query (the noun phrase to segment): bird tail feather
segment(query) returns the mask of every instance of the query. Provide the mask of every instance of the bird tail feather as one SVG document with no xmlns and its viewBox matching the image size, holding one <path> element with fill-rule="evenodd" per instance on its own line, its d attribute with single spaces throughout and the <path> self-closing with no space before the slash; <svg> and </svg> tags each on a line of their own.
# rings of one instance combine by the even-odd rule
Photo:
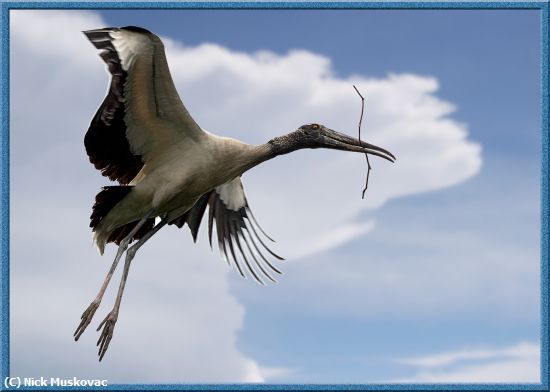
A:
<svg viewBox="0 0 550 392">
<path fill-rule="evenodd" d="M 101 254 L 103 254 L 106 243 L 115 242 L 118 246 L 123 239 L 127 236 L 139 221 L 134 221 L 118 227 L 111 227 L 102 223 L 110 211 L 132 190 L 133 186 L 108 186 L 103 188 L 96 196 L 95 201 L 90 218 L 90 226 L 94 233 L 94 242 L 97 246 Z M 154 218 L 150 218 L 133 237 L 130 242 L 140 239 L 149 231 L 154 227 Z"/>
</svg>

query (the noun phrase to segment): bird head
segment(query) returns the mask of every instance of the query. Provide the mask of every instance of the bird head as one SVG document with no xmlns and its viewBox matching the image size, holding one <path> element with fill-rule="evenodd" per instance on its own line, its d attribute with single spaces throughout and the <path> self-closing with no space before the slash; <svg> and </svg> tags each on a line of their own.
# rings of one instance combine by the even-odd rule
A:
<svg viewBox="0 0 550 392">
<path fill-rule="evenodd" d="M 380 147 L 374 145 L 354 138 L 328 128 L 323 125 L 312 123 L 303 125 L 295 131 L 287 135 L 272 139 L 269 142 L 272 146 L 275 155 L 285 154 L 299 149 L 308 148 L 323 148 L 371 154 L 381 157 L 392 162 L 396 159 L 394 155 L 388 151 Z"/>
</svg>

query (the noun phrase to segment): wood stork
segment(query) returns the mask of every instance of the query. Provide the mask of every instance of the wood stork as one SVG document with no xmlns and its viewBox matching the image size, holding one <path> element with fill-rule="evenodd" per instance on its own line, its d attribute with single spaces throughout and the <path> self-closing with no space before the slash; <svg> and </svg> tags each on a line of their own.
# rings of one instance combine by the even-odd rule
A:
<svg viewBox="0 0 550 392">
<path fill-rule="evenodd" d="M 103 328 L 98 343 L 100 361 L 108 349 L 118 315 L 131 261 L 140 247 L 166 224 L 180 226 L 187 224 L 195 241 L 202 218 L 208 205 L 208 234 L 211 247 L 214 221 L 219 250 L 229 263 L 231 259 L 242 276 L 247 273 L 263 284 L 262 277 L 273 280 L 271 273 L 281 273 L 269 260 L 266 254 L 277 259 L 281 259 L 265 245 L 262 236 L 270 239 L 259 227 L 249 208 L 241 180 L 242 173 L 267 160 L 303 148 L 325 148 L 372 154 L 393 162 L 396 158 L 386 150 L 337 132 L 318 124 L 307 124 L 284 136 L 276 137 L 261 145 L 250 145 L 234 139 L 213 135 L 201 129 L 193 119 L 181 101 L 170 74 L 162 42 L 156 35 L 140 27 L 129 26 L 121 28 L 107 28 L 85 31 L 85 35 L 100 52 L 100 56 L 107 65 L 111 80 L 107 95 L 92 120 L 84 140 L 87 153 L 91 162 L 102 174 L 121 185 L 104 187 L 96 196 L 92 212 L 90 225 L 93 230 L 95 243 L 102 255 L 106 244 L 113 242 L 119 246 L 114 261 L 96 297 L 82 315 L 74 336 L 77 341 L 91 321 L 122 255 L 126 252 L 125 264 L 114 307 L 96 330 Z M 155 218 L 160 218 L 160 222 L 155 225 Z"/>
</svg>

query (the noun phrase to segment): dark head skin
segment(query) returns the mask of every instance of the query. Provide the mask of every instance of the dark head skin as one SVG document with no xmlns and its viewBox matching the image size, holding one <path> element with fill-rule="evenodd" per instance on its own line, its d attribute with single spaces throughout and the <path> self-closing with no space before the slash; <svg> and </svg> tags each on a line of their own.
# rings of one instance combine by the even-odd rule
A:
<svg viewBox="0 0 550 392">
<path fill-rule="evenodd" d="M 369 154 L 376 155 L 392 162 L 396 159 L 394 155 L 384 149 L 335 131 L 319 124 L 314 123 L 303 125 L 297 130 L 286 135 L 274 138 L 267 143 L 271 144 L 273 156 L 286 154 L 299 149 L 310 148 L 322 148 L 335 149 L 345 151 L 365 153 Z"/>
</svg>

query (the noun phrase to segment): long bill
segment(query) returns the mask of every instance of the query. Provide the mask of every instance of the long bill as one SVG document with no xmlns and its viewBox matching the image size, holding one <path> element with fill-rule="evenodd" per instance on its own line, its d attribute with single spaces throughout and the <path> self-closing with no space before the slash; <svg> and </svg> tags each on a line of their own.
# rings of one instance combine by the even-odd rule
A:
<svg viewBox="0 0 550 392">
<path fill-rule="evenodd" d="M 354 138 L 349 136 L 324 127 L 322 131 L 321 142 L 322 146 L 326 148 L 336 149 L 346 151 L 366 153 L 378 156 L 392 162 L 396 160 L 395 156 L 390 152 L 380 147 Z"/>
</svg>

